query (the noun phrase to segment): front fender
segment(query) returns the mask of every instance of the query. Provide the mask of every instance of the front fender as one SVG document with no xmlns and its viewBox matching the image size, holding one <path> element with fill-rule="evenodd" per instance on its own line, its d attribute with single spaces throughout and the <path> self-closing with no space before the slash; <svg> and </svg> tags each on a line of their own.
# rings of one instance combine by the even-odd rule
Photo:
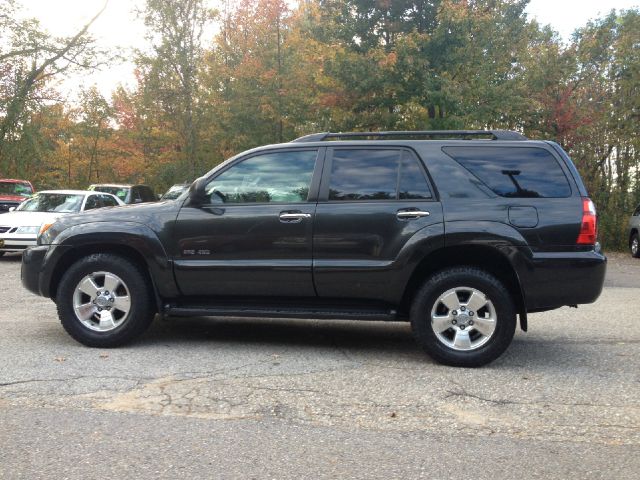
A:
<svg viewBox="0 0 640 480">
<path fill-rule="evenodd" d="M 45 296 L 51 296 L 51 284 L 57 274 L 59 266 L 65 264 L 71 255 L 75 261 L 82 254 L 89 251 L 93 253 L 103 251 L 128 251 L 136 254 L 143 259 L 147 267 L 159 294 L 163 297 L 174 297 L 179 295 L 173 274 L 172 264 L 160 240 L 155 232 L 146 225 L 135 222 L 117 222 L 106 221 L 86 223 L 70 226 L 59 233 L 52 242 L 45 257 L 42 270 L 41 289 Z"/>
</svg>

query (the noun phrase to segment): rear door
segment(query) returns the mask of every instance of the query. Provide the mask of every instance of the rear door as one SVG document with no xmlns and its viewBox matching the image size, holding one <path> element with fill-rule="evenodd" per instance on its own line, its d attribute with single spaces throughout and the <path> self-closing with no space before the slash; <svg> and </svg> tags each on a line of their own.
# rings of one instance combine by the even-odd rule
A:
<svg viewBox="0 0 640 480">
<path fill-rule="evenodd" d="M 404 287 L 404 279 L 411 259 L 403 257 L 404 247 L 419 233 L 434 237 L 434 242 L 442 242 L 443 225 L 442 210 L 423 166 L 413 151 L 399 147 L 328 147 L 314 226 L 314 279 L 318 296 L 360 298 L 396 302 Z"/>
</svg>

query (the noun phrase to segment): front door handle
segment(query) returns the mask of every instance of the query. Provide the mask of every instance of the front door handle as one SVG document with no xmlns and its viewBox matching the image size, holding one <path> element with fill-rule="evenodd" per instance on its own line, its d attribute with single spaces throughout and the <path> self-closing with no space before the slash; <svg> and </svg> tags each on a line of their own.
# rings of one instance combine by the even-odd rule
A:
<svg viewBox="0 0 640 480">
<path fill-rule="evenodd" d="M 413 219 L 425 217 L 429 216 L 431 212 L 415 209 L 404 209 L 402 210 L 398 210 L 397 214 L 397 218 L 405 220 L 408 219 Z"/>
<path fill-rule="evenodd" d="M 311 214 L 307 213 L 297 212 L 280 212 L 279 217 L 280 221 L 284 223 L 300 223 L 304 219 L 311 218 Z"/>
</svg>

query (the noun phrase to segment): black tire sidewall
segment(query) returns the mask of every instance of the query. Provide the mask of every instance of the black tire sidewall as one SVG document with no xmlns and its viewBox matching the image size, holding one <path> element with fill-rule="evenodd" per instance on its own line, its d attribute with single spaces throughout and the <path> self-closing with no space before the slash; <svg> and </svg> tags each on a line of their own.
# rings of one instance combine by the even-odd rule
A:
<svg viewBox="0 0 640 480">
<path fill-rule="evenodd" d="M 636 233 L 632 235 L 631 240 L 629 244 L 630 248 L 630 252 L 633 258 L 640 258 L 640 247 L 638 250 L 636 254 L 634 255 L 631 249 L 631 245 L 632 245 L 634 239 L 640 242 L 640 236 Z"/>
<path fill-rule="evenodd" d="M 59 318 L 64 328 L 74 339 L 87 346 L 108 348 L 122 345 L 132 340 L 145 330 L 153 318 L 153 313 L 150 291 L 147 279 L 139 267 L 122 257 L 111 254 L 93 254 L 74 263 L 64 274 L 59 284 L 56 297 Z M 127 320 L 121 325 L 115 329 L 107 332 L 94 331 L 84 326 L 76 316 L 73 307 L 73 295 L 78 284 L 86 275 L 100 271 L 110 272 L 121 278 L 127 286 L 131 300 L 131 308 Z"/>
<path fill-rule="evenodd" d="M 478 367 L 486 364 L 498 358 L 507 348 L 511 342 L 515 332 L 516 322 L 516 312 L 512 298 L 504 286 L 493 276 L 481 270 L 470 267 L 462 267 L 444 270 L 435 275 L 425 283 L 416 296 L 413 303 L 410 316 L 413 331 L 417 341 L 433 358 L 442 363 L 453 366 Z M 496 311 L 497 319 L 496 328 L 492 336 L 487 343 L 477 349 L 469 351 L 457 351 L 446 346 L 438 339 L 431 325 L 431 311 L 436 301 L 445 291 L 463 286 L 475 288 L 487 296 L 493 304 Z"/>
</svg>

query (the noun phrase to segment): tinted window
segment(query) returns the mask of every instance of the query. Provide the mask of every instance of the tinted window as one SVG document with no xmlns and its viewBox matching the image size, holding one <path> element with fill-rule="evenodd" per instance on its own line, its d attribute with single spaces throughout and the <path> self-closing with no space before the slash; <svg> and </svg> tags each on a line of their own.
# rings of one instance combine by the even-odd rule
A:
<svg viewBox="0 0 640 480">
<path fill-rule="evenodd" d="M 150 187 L 146 186 L 142 186 L 140 187 L 139 188 L 139 192 L 140 196 L 144 202 L 153 202 L 157 200 L 157 199 L 154 194 Z"/>
<path fill-rule="evenodd" d="M 215 178 L 207 185 L 206 192 L 210 197 L 212 203 L 229 203 L 306 202 L 317 155 L 317 150 L 277 152 L 253 156 L 234 165 Z"/>
<path fill-rule="evenodd" d="M 531 197 L 567 197 L 571 195 L 571 190 L 568 182 L 560 166 L 554 157 L 548 152 L 542 148 L 488 147 L 443 147 L 443 151 L 467 169 L 496 193 L 504 197 L 514 197 L 518 198 Z"/>
<path fill-rule="evenodd" d="M 100 197 L 105 207 L 106 206 L 116 206 L 118 205 L 117 201 L 113 197 L 105 195 L 101 195 Z"/>
<path fill-rule="evenodd" d="M 98 197 L 100 197 L 97 195 L 91 195 L 87 198 L 84 209 L 85 211 L 102 207 L 102 205 Z"/>
<path fill-rule="evenodd" d="M 432 194 L 428 184 L 423 170 L 419 164 L 417 159 L 405 152 L 402 163 L 400 175 L 398 199 L 428 199 L 432 198 Z"/>
<path fill-rule="evenodd" d="M 398 169 L 401 151 L 395 150 L 353 149 L 344 150 L 336 149 L 333 154 L 332 168 L 330 183 L 329 200 L 385 200 L 397 198 Z"/>
<path fill-rule="evenodd" d="M 640 204 L 636 209 L 633 214 L 633 216 L 640 216 Z"/>
</svg>

